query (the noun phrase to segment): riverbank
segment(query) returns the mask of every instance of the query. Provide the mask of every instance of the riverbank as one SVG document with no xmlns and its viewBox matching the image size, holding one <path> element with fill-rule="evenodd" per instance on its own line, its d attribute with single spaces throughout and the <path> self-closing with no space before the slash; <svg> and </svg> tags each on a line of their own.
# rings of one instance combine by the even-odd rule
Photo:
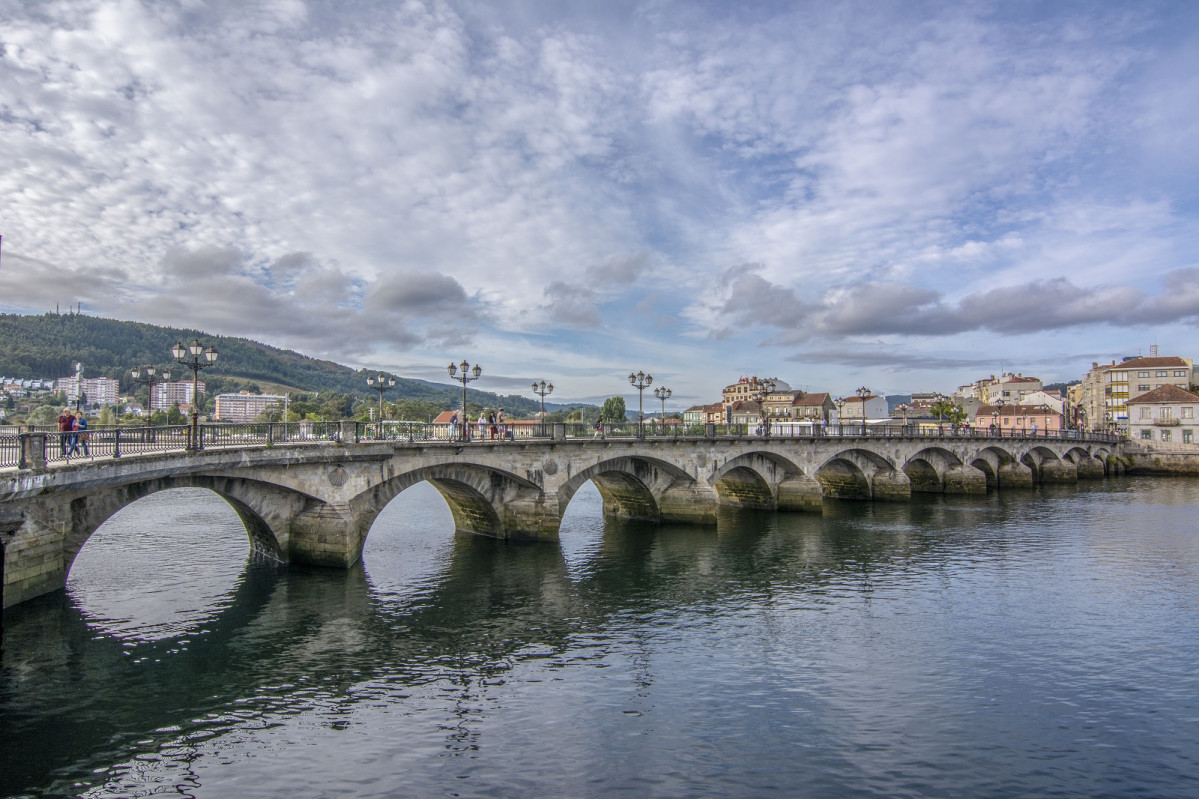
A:
<svg viewBox="0 0 1199 799">
<path fill-rule="evenodd" d="M 1129 441 L 1123 447 L 1126 472 L 1130 474 L 1163 475 L 1199 475 L 1199 445 L 1150 442 Z"/>
</svg>

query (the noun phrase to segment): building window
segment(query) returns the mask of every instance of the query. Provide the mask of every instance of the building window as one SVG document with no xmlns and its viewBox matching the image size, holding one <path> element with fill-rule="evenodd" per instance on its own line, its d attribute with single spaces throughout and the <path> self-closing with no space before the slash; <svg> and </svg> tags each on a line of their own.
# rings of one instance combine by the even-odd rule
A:
<svg viewBox="0 0 1199 799">
<path fill-rule="evenodd" d="M 1141 392 L 1147 392 L 1151 390 L 1150 384 L 1141 384 L 1137 386 L 1137 390 Z"/>
<path fill-rule="evenodd" d="M 1193 430 L 1189 429 L 1182 430 L 1183 442 L 1189 444 L 1193 443 Z"/>
<path fill-rule="evenodd" d="M 1189 419 L 1193 418 L 1193 407 L 1189 406 L 1181 407 L 1181 418 L 1185 419 Z"/>
<path fill-rule="evenodd" d="M 1168 407 L 1162 407 L 1160 410 L 1160 418 L 1164 420 L 1172 418 L 1172 408 Z"/>
<path fill-rule="evenodd" d="M 1167 429 L 1163 429 L 1161 432 L 1161 441 L 1165 442 L 1169 442 L 1171 439 L 1171 431 Z"/>
<path fill-rule="evenodd" d="M 1152 430 L 1146 429 L 1141 429 L 1141 438 L 1144 440 L 1152 440 Z"/>
<path fill-rule="evenodd" d="M 1152 410 L 1149 406 L 1144 406 L 1140 408 L 1140 419 L 1147 420 L 1152 418 Z"/>
<path fill-rule="evenodd" d="M 1187 377 L 1185 370 L 1175 370 L 1173 374 L 1174 377 Z"/>
<path fill-rule="evenodd" d="M 1140 371 L 1136 374 L 1138 378 L 1148 378 L 1151 374 L 1147 371 Z"/>
<path fill-rule="evenodd" d="M 1156 377 L 1167 377 L 1169 373 L 1165 370 L 1158 370 L 1160 371 L 1156 371 Z"/>
</svg>

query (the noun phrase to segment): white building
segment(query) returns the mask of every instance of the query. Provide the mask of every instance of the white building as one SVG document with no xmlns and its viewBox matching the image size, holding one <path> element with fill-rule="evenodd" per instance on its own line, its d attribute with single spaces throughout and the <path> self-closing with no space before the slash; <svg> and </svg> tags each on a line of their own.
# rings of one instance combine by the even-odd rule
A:
<svg viewBox="0 0 1199 799">
<path fill-rule="evenodd" d="M 101 377 L 97 378 L 81 378 L 77 375 L 72 377 L 60 378 L 55 381 L 55 390 L 65 393 L 67 401 L 72 403 L 80 399 L 81 391 L 88 405 L 113 406 L 119 403 L 119 382 L 114 379 Z"/>
<path fill-rule="evenodd" d="M 864 397 L 853 395 L 836 401 L 839 421 L 847 422 L 858 421 L 885 420 L 889 418 L 889 406 L 884 396 L 868 395 Z"/>
<path fill-rule="evenodd" d="M 244 391 L 236 394 L 220 394 L 216 396 L 214 418 L 219 421 L 238 422 L 249 422 L 253 421 L 266 410 L 284 402 L 284 397 L 280 395 L 252 394 Z"/>
<path fill-rule="evenodd" d="M 153 396 L 151 410 L 156 411 L 166 411 L 177 404 L 181 407 L 193 405 L 194 401 L 194 392 L 198 391 L 199 395 L 204 396 L 206 392 L 205 382 L 200 381 L 195 386 L 191 380 L 180 380 L 175 382 L 168 382 L 157 384 L 153 387 Z"/>
<path fill-rule="evenodd" d="M 1025 394 L 1019 404 L 1034 406 L 1046 405 L 1056 413 L 1060 414 L 1064 412 L 1066 401 L 1057 391 L 1049 392 L 1042 390 Z"/>
<path fill-rule="evenodd" d="M 1195 412 L 1199 407 L 1199 396 L 1173 385 L 1167 384 L 1127 401 L 1129 435 L 1132 440 L 1153 441 L 1188 444 L 1196 443 L 1195 432 L 1199 425 Z"/>
</svg>

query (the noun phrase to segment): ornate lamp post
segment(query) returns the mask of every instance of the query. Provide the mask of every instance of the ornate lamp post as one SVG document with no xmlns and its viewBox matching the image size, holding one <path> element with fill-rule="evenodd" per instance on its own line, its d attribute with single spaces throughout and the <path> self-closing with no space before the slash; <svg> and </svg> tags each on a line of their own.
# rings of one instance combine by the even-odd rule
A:
<svg viewBox="0 0 1199 799">
<path fill-rule="evenodd" d="M 170 381 L 170 372 L 165 370 L 159 373 L 153 365 L 140 368 L 131 369 L 131 376 L 134 381 L 148 387 L 147 415 L 147 426 L 151 426 L 151 418 L 153 410 L 153 386 Z"/>
<path fill-rule="evenodd" d="M 855 390 L 855 392 L 861 401 L 862 425 L 862 433 L 865 434 L 866 428 L 866 421 L 867 417 L 866 410 L 866 399 L 871 396 L 871 391 L 868 387 L 862 386 Z"/>
<path fill-rule="evenodd" d="M 628 382 L 639 390 L 639 395 L 638 437 L 643 437 L 643 392 L 645 388 L 652 384 L 653 379 L 652 375 L 648 375 L 641 371 L 628 375 Z"/>
<path fill-rule="evenodd" d="M 997 410 L 992 413 L 998 418 L 998 432 L 1001 437 L 1002 435 L 1002 415 L 1003 409 L 1006 403 L 1003 399 L 997 399 L 994 404 Z"/>
<path fill-rule="evenodd" d="M 459 364 L 450 363 L 447 368 L 448 373 L 451 378 L 462 383 L 462 405 L 461 409 L 462 441 L 468 440 L 469 423 L 466 417 L 466 386 L 468 382 L 478 379 L 481 375 L 482 369 L 480 365 L 476 364 L 472 367 L 465 359 Z"/>
<path fill-rule="evenodd" d="M 197 338 L 191 344 L 186 347 L 179 341 L 171 351 L 178 363 L 193 371 L 192 423 L 188 449 L 192 451 L 198 450 L 200 445 L 198 431 L 198 374 L 202 369 L 212 365 L 217 361 L 218 353 L 211 345 L 206 350 Z"/>
<path fill-rule="evenodd" d="M 380 373 L 376 377 L 368 376 L 366 381 L 369 386 L 378 392 L 379 396 L 379 412 L 378 417 L 381 424 L 383 420 L 383 393 L 396 385 L 396 379 Z"/>
<path fill-rule="evenodd" d="M 907 415 L 910 410 L 912 410 L 912 406 L 907 403 L 901 403 L 895 407 L 896 409 L 901 411 L 902 417 L 902 425 L 905 431 L 907 426 Z"/>
<path fill-rule="evenodd" d="M 663 434 L 665 431 L 665 402 L 672 394 L 672 390 L 665 387 L 659 387 L 654 390 L 653 394 L 661 400 L 661 421 Z"/>
<path fill-rule="evenodd" d="M 554 385 L 543 380 L 541 382 L 532 382 L 532 391 L 540 396 L 541 400 L 541 407 L 540 422 L 544 426 L 545 408 L 545 396 L 551 393 L 554 389 Z"/>
</svg>

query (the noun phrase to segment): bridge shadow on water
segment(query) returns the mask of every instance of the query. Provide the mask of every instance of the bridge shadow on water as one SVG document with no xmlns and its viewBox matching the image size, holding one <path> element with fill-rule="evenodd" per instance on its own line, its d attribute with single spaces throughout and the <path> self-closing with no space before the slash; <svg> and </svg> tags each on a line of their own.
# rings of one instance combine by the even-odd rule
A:
<svg viewBox="0 0 1199 799">
<path fill-rule="evenodd" d="M 567 655 L 580 637 L 602 636 L 613 616 L 682 606 L 699 613 L 738 594 L 761 595 L 796 585 L 815 602 L 828 587 L 858 573 L 863 589 L 884 573 L 955 547 L 977 544 L 979 522 L 1002 526 L 1006 499 L 991 496 L 917 499 L 910 503 L 825 502 L 824 515 L 723 510 L 716 527 L 589 520 L 595 538 L 571 554 L 555 543 L 512 543 L 450 531 L 422 550 L 407 586 L 396 563 L 417 550 L 400 536 L 349 570 L 289 567 L 247 561 L 219 610 L 184 632 L 156 640 L 136 640 L 99 629 L 70 594 L 59 591 L 6 612 L 0 664 L 0 796 L 25 792 L 76 793 L 76 787 L 121 779 L 124 765 L 139 755 L 178 756 L 235 730 L 272 728 L 299 714 L 315 714 L 324 724 L 338 725 L 362 697 L 397 703 L 422 687 L 439 686 L 468 695 L 527 661 L 562 669 L 581 655 Z M 447 747 L 469 746 L 470 714 L 464 705 L 460 727 L 445 732 Z"/>
</svg>

